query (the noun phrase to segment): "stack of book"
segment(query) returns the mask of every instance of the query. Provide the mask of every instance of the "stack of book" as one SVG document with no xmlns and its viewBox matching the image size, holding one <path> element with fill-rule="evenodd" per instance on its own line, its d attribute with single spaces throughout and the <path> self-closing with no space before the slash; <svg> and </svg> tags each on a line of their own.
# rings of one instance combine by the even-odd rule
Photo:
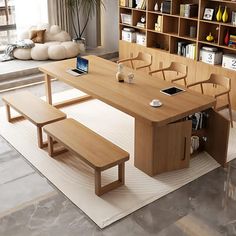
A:
<svg viewBox="0 0 236 236">
<path fill-rule="evenodd" d="M 140 28 L 146 28 L 146 24 L 141 22 L 138 22 L 136 26 Z"/>
<path fill-rule="evenodd" d="M 235 48 L 236 50 L 236 35 L 230 35 L 229 43 L 228 46 L 232 48 Z"/>
<path fill-rule="evenodd" d="M 139 9 L 145 10 L 146 8 L 146 0 L 136 0 L 136 8 Z"/>
<path fill-rule="evenodd" d="M 181 56 L 184 56 L 191 59 L 196 59 L 196 44 L 189 44 L 185 42 L 178 42 L 177 54 Z"/>
<path fill-rule="evenodd" d="M 198 4 L 180 4 L 180 16 L 187 17 L 197 17 L 198 15 Z"/>
</svg>

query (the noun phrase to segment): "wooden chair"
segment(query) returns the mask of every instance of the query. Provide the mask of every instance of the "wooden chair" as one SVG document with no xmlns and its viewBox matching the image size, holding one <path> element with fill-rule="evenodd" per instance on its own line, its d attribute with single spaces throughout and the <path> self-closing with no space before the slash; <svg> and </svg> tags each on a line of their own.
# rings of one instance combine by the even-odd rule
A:
<svg viewBox="0 0 236 236">
<path fill-rule="evenodd" d="M 132 57 L 130 58 L 124 59 L 117 61 L 117 63 L 130 62 L 131 64 L 132 69 L 139 70 L 139 69 L 148 68 L 150 72 L 151 68 L 152 62 L 152 55 L 148 54 L 149 53 L 139 52 L 137 56 L 136 57 Z M 142 61 L 146 64 L 144 65 L 143 65 L 135 67 L 134 65 L 134 61 Z"/>
<path fill-rule="evenodd" d="M 211 74 L 209 79 L 204 81 L 200 81 L 195 83 L 190 84 L 186 87 L 192 87 L 198 85 L 200 85 L 202 95 L 203 94 L 204 94 L 203 84 L 213 84 L 213 88 L 217 88 L 217 86 L 221 86 L 222 87 L 224 91 L 221 91 L 211 95 L 216 99 L 216 104 L 214 108 L 217 111 L 227 108 L 229 109 L 229 113 L 231 125 L 231 127 L 233 127 L 233 123 L 232 114 L 230 97 L 231 85 L 231 79 L 222 75 L 216 74 Z M 218 98 L 222 96 L 223 96 L 225 95 L 227 100 L 226 101 L 221 99 Z"/>
<path fill-rule="evenodd" d="M 170 80 L 172 81 L 171 82 L 179 81 L 180 80 L 184 80 L 184 83 L 186 87 L 187 85 L 186 79 L 188 72 L 188 67 L 185 65 L 181 63 L 175 62 L 171 62 L 170 66 L 156 70 L 152 71 L 149 72 L 150 76 L 151 75 L 155 73 L 162 72 L 163 78 L 165 81 L 166 79 L 165 71 L 170 71 L 177 72 L 177 74 L 175 78 Z"/>
</svg>

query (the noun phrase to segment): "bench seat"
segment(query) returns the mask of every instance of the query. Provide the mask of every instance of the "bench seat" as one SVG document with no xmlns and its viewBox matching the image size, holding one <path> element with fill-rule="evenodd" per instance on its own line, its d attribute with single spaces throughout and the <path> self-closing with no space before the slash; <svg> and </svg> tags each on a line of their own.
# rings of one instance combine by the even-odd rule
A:
<svg viewBox="0 0 236 236">
<path fill-rule="evenodd" d="M 83 161 L 95 170 L 95 193 L 99 196 L 108 191 L 124 184 L 124 164 L 129 158 L 129 154 L 117 146 L 78 122 L 76 120 L 69 118 L 71 119 L 66 119 L 53 123 L 44 126 L 44 130 L 48 135 L 48 150 L 50 156 L 54 156 L 57 154 L 53 147 L 53 142 L 54 140 L 61 144 L 68 150 L 77 156 Z M 108 185 L 101 187 L 101 172 L 115 166 L 118 165 L 118 180 Z"/>
<path fill-rule="evenodd" d="M 20 92 L 9 95 L 4 96 L 2 99 L 6 105 L 7 117 L 7 118 L 9 122 L 13 122 L 17 120 L 21 117 L 11 117 L 11 113 L 10 108 L 11 107 L 15 110 L 25 118 L 27 119 L 35 125 L 36 125 L 38 134 L 38 144 L 41 149 L 47 145 L 43 142 L 42 131 L 42 127 L 47 124 L 61 120 L 66 118 L 66 114 L 57 109 L 41 99 L 31 94 L 30 92 L 24 91 L 25 92 Z"/>
</svg>

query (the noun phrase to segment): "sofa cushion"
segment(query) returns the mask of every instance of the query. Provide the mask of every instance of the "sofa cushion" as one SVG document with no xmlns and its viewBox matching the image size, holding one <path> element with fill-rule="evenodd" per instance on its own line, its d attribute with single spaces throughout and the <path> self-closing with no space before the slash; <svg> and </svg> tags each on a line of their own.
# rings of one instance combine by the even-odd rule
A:
<svg viewBox="0 0 236 236">
<path fill-rule="evenodd" d="M 48 60 L 49 56 L 48 58 L 48 46 L 44 44 L 39 44 L 37 45 L 33 48 L 31 50 L 31 55 L 32 59 L 37 60 Z"/>
<path fill-rule="evenodd" d="M 61 60 L 66 58 L 66 48 L 62 45 L 53 45 L 49 47 L 48 50 L 48 57 L 53 60 Z"/>
<path fill-rule="evenodd" d="M 44 43 L 44 36 L 46 29 L 42 29 L 44 30 L 32 30 L 30 33 L 30 39 L 35 43 Z"/>
<path fill-rule="evenodd" d="M 79 51 L 79 46 L 78 44 L 74 42 L 69 41 L 67 42 L 62 42 L 61 45 L 65 47 L 66 51 L 66 58 L 70 58 L 75 57 L 79 54 L 80 50 Z"/>
<path fill-rule="evenodd" d="M 31 58 L 31 48 L 26 49 L 22 48 L 16 48 L 13 53 L 14 57 L 22 60 L 30 60 Z"/>
</svg>

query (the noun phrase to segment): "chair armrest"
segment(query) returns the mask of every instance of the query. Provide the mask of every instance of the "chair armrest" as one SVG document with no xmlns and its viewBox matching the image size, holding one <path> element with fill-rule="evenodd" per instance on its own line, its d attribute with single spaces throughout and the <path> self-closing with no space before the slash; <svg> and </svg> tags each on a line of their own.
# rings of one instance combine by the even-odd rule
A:
<svg viewBox="0 0 236 236">
<path fill-rule="evenodd" d="M 136 66 L 136 70 L 137 70 L 151 66 L 151 64 L 147 64 L 149 65 L 145 65 L 137 67 Z"/>
<path fill-rule="evenodd" d="M 170 68 L 168 67 L 164 68 L 163 68 L 151 71 L 148 73 L 151 75 L 154 73 L 156 73 L 167 70 Z"/>
<path fill-rule="evenodd" d="M 187 88 L 192 87 L 198 85 L 200 85 L 204 83 L 204 81 L 200 81 L 198 82 L 197 82 L 187 85 Z"/>
<path fill-rule="evenodd" d="M 183 76 L 179 76 L 174 79 L 171 80 L 171 82 L 172 82 L 184 79 L 186 78 L 186 75 L 181 75 Z"/>
<path fill-rule="evenodd" d="M 217 98 L 217 97 L 225 95 L 229 93 L 229 90 L 222 92 L 214 95 L 215 98 Z"/>
<path fill-rule="evenodd" d="M 117 61 L 117 64 L 124 62 L 135 60 L 132 58 L 128 58 L 126 59 L 122 59 Z"/>
</svg>

